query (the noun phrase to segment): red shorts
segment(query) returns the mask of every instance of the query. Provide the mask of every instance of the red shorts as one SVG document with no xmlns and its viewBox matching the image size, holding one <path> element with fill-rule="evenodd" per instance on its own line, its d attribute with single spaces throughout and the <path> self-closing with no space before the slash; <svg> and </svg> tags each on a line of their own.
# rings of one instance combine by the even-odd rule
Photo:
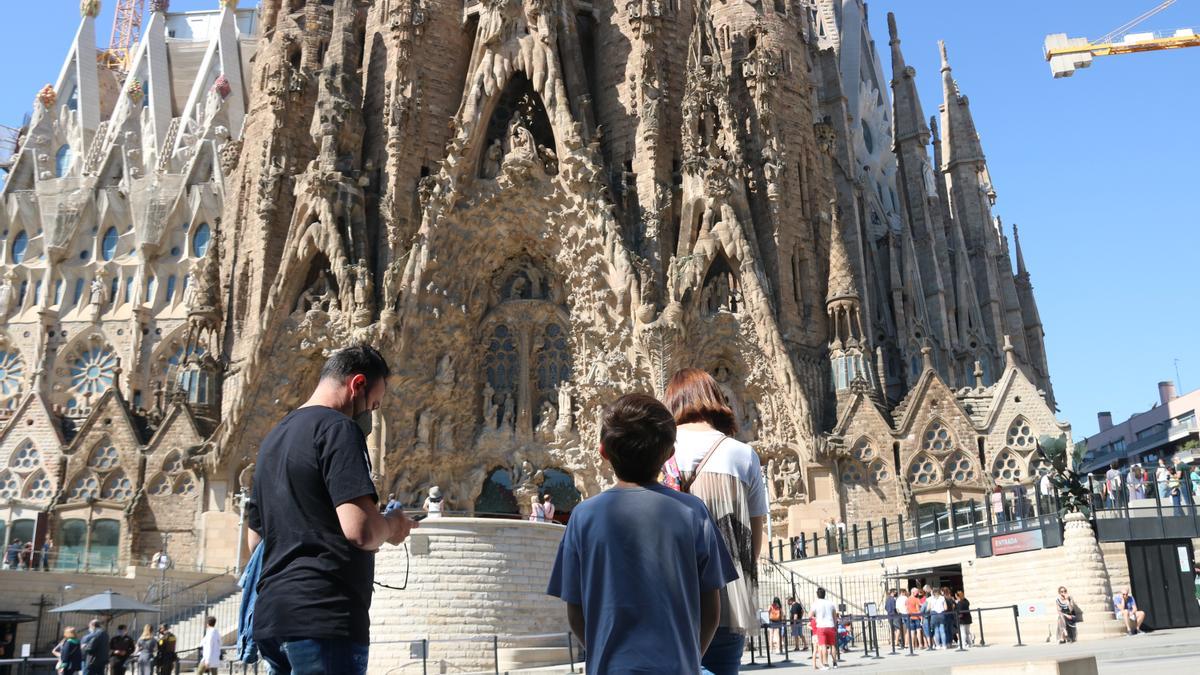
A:
<svg viewBox="0 0 1200 675">
<path fill-rule="evenodd" d="M 827 646 L 833 646 L 836 642 L 836 628 L 832 627 L 826 628 L 817 628 L 814 632 L 818 645 Z"/>
</svg>

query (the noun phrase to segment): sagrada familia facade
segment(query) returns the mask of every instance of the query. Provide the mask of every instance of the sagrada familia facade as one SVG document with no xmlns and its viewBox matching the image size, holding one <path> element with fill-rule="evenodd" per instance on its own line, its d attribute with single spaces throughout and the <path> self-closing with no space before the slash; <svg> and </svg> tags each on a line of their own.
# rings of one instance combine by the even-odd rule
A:
<svg viewBox="0 0 1200 675">
<path fill-rule="evenodd" d="M 456 512 L 516 513 L 538 494 L 550 492 L 563 513 L 613 480 L 596 452 L 599 407 L 628 390 L 660 392 L 672 370 L 691 365 L 713 372 L 737 410 L 742 437 L 759 451 L 770 487 L 775 537 L 809 531 L 828 516 L 855 522 L 888 514 L 945 513 L 999 485 L 1027 481 L 1037 466 L 1034 438 L 1070 432 L 1056 418 L 1040 319 L 1019 243 L 993 214 L 996 194 L 969 104 L 942 49 L 940 116 L 925 117 L 893 18 L 889 17 L 892 74 L 884 75 L 861 0 L 269 0 L 252 9 L 227 0 L 210 13 L 171 14 L 166 0 L 152 1 L 139 47 L 124 71 L 95 63 L 97 0 L 84 0 L 82 22 L 58 79 L 39 92 L 0 196 L 0 523 L 6 539 L 54 536 L 63 560 L 138 562 L 165 547 L 180 564 L 232 565 L 241 490 L 249 486 L 258 444 L 272 424 L 307 397 L 326 353 L 356 339 L 378 345 L 396 370 L 369 442 L 379 491 L 418 505 L 428 487 L 439 484 Z"/>
</svg>

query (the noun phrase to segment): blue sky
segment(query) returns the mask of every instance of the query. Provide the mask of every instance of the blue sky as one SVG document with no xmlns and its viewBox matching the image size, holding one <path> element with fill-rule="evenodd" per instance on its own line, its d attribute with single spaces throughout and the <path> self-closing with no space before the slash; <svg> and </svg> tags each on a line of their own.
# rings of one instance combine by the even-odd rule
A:
<svg viewBox="0 0 1200 675">
<path fill-rule="evenodd" d="M 870 4 L 870 22 L 887 76 L 891 77 L 885 13 L 896 11 L 907 62 L 917 69 L 926 115 L 936 114 L 941 97 L 937 40 L 945 38 L 959 88 L 969 96 L 999 198 L 995 211 L 1008 223 L 1018 223 L 1045 327 L 1052 375 L 1062 417 L 1073 423 L 1076 439 L 1096 431 L 1095 412 L 1109 409 L 1119 421 L 1157 401 L 1157 381 L 1174 378 L 1176 358 L 1184 390 L 1200 387 L 1200 314 L 1196 307 L 1200 285 L 1200 211 L 1197 207 L 1196 111 L 1200 109 L 1200 49 L 1101 58 L 1069 79 L 1053 80 L 1040 52 L 1047 32 L 1096 38 L 1157 3 L 1151 0 L 1015 0 L 1004 2 L 949 0 L 878 0 Z M 17 126 L 41 86 L 55 78 L 78 23 L 78 0 L 42 0 L 38 2 L 4 2 L 0 14 L 9 59 L 0 89 L 0 123 Z M 1200 27 L 1200 1 L 1184 0 L 1142 26 L 1146 30 Z M 105 0 L 97 43 L 106 45 L 115 1 Z M 172 0 L 172 11 L 215 8 L 217 0 Z"/>
</svg>

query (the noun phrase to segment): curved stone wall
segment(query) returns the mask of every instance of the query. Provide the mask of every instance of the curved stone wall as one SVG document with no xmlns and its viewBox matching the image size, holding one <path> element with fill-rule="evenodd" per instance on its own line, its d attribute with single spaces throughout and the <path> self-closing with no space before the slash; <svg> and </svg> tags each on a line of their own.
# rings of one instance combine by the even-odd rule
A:
<svg viewBox="0 0 1200 675">
<path fill-rule="evenodd" d="M 512 520 L 448 517 L 423 521 L 404 547 L 385 547 L 376 558 L 376 581 L 405 591 L 376 587 L 371 611 L 372 637 L 369 672 L 373 675 L 394 672 L 420 672 L 420 648 L 412 643 L 429 638 L 429 672 L 492 671 L 495 646 L 503 653 L 514 647 L 538 646 L 531 642 L 505 638 L 567 631 L 564 603 L 544 594 L 564 527 L 559 525 Z M 498 645 L 493 645 L 493 635 L 498 636 Z"/>
</svg>

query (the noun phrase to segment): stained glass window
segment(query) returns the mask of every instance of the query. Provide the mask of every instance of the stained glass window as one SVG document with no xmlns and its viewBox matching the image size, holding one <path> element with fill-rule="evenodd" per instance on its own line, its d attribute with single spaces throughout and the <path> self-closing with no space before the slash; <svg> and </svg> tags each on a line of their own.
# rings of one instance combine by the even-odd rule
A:
<svg viewBox="0 0 1200 675">
<path fill-rule="evenodd" d="M 24 364 L 19 352 L 11 351 L 0 351 L 0 397 L 6 397 L 16 394 L 20 389 L 24 375 Z"/>
<path fill-rule="evenodd" d="M 63 177 L 69 169 L 72 161 L 73 155 L 71 147 L 65 143 L 59 149 L 56 154 L 56 177 Z"/>
<path fill-rule="evenodd" d="M 1017 417 L 1010 427 L 1007 434 L 1007 444 L 1019 451 L 1029 450 L 1035 447 L 1034 437 L 1028 421 L 1021 417 Z"/>
<path fill-rule="evenodd" d="M 923 440 L 922 449 L 929 452 L 942 453 L 948 452 L 954 448 L 954 443 L 949 431 L 942 422 L 936 420 L 927 427 Z"/>
<path fill-rule="evenodd" d="M 921 454 L 910 465 L 908 474 L 910 482 L 916 486 L 926 486 L 936 484 L 940 479 L 940 475 L 938 469 L 938 464 L 927 455 Z"/>
<path fill-rule="evenodd" d="M 128 500 L 133 494 L 133 487 L 131 482 L 124 472 L 118 470 L 111 475 L 106 481 L 101 493 L 101 498 L 106 499 L 120 501 Z"/>
<path fill-rule="evenodd" d="M 26 472 L 34 469 L 38 467 L 40 463 L 40 454 L 36 446 L 30 441 L 24 441 L 17 449 L 14 453 L 9 463 L 9 467 L 21 472 Z"/>
<path fill-rule="evenodd" d="M 998 482 L 1011 483 L 1019 482 L 1024 476 L 1023 465 L 1019 457 L 1010 450 L 1006 448 L 996 458 L 993 464 L 992 471 L 993 478 Z"/>
<path fill-rule="evenodd" d="M 211 238 L 211 231 L 208 223 L 201 223 L 196 229 L 193 235 L 192 247 L 193 255 L 197 258 L 202 258 L 208 249 Z"/>
<path fill-rule="evenodd" d="M 99 494 L 99 481 L 94 475 L 88 474 L 76 479 L 72 485 L 69 493 L 72 500 L 84 500 L 88 498 L 96 498 Z"/>
<path fill-rule="evenodd" d="M 25 492 L 25 498 L 35 500 L 42 500 L 49 499 L 53 493 L 53 485 L 50 479 L 39 469 L 27 482 Z"/>
<path fill-rule="evenodd" d="M 24 231 L 20 231 L 15 237 L 11 245 L 11 256 L 13 264 L 18 264 L 23 262 L 26 256 L 29 240 L 28 234 Z"/>
<path fill-rule="evenodd" d="M 8 470 L 0 471 L 0 500 L 6 500 L 14 499 L 18 496 L 20 488 L 20 482 L 17 476 Z"/>
<path fill-rule="evenodd" d="M 977 476 L 973 465 L 969 459 L 961 452 L 956 452 L 947 463 L 947 473 L 955 482 L 967 482 L 974 481 Z"/>
<path fill-rule="evenodd" d="M 114 353 L 106 348 L 97 347 L 84 351 L 74 362 L 70 367 L 73 388 L 82 393 L 88 393 L 97 394 L 106 390 L 112 386 L 115 368 L 119 360 Z"/>
<path fill-rule="evenodd" d="M 102 257 L 104 261 L 111 261 L 116 255 L 119 236 L 117 229 L 114 227 L 109 227 L 105 232 L 102 239 L 101 250 Z"/>
<path fill-rule="evenodd" d="M 93 450 L 89 458 L 88 465 L 91 468 L 103 472 L 110 470 L 116 467 L 119 462 L 119 458 L 117 450 L 113 445 L 106 443 L 102 443 Z"/>
</svg>

